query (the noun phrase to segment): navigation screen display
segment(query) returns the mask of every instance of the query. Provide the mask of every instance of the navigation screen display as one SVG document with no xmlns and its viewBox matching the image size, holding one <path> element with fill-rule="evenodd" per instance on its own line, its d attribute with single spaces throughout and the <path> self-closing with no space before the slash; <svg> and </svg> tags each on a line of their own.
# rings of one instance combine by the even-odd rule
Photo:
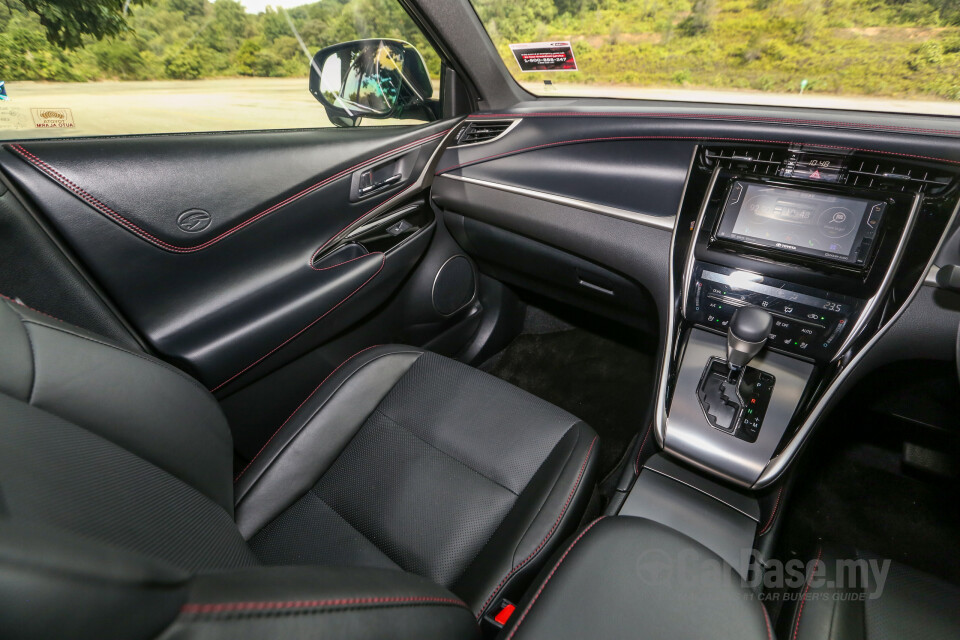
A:
<svg viewBox="0 0 960 640">
<path fill-rule="evenodd" d="M 825 193 L 739 181 L 734 181 L 726 199 L 720 224 L 716 234 L 718 238 L 753 244 L 794 253 L 804 254 L 838 262 L 861 265 L 865 262 L 886 206 L 885 202 L 843 197 Z"/>
</svg>

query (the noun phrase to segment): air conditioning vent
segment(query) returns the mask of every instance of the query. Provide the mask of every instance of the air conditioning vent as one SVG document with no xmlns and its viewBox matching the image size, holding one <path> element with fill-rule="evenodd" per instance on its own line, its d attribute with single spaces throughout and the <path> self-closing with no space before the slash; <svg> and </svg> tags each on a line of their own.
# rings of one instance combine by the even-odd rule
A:
<svg viewBox="0 0 960 640">
<path fill-rule="evenodd" d="M 466 122 L 461 128 L 456 137 L 456 146 L 462 146 L 486 143 L 491 142 L 503 136 L 519 122 L 519 119 L 511 119 L 509 120 L 494 120 L 472 121 Z"/>
<path fill-rule="evenodd" d="M 704 149 L 702 159 L 705 166 L 711 169 L 718 165 L 722 168 L 739 171 L 746 171 L 756 174 L 776 176 L 787 155 L 787 149 L 774 147 L 764 148 L 757 147 L 751 148 L 714 147 Z"/>
<path fill-rule="evenodd" d="M 848 186 L 894 191 L 918 191 L 933 195 L 937 195 L 948 189 L 956 177 L 956 172 L 951 172 L 941 167 L 927 166 L 922 164 L 860 155 L 854 155 L 849 162 L 845 182 Z"/>
</svg>

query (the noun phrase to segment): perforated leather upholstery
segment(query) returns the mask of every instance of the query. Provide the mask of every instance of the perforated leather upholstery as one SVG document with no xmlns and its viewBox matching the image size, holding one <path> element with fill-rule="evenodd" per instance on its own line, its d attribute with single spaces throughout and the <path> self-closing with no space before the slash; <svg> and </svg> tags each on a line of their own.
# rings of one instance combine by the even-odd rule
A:
<svg viewBox="0 0 960 640">
<path fill-rule="evenodd" d="M 0 581 L 0 616 L 6 637 L 291 637 L 351 633 L 350 637 L 379 637 L 389 628 L 393 637 L 473 637 L 477 618 L 500 594 L 516 597 L 558 542 L 578 524 L 592 488 L 596 449 L 594 432 L 574 417 L 499 380 L 451 360 L 410 347 L 392 346 L 372 348 L 349 360 L 319 385 L 237 478 L 231 478 L 232 448 L 229 428 L 213 397 L 194 380 L 160 361 L 4 299 L 0 303 Z M 420 607 L 437 610 L 425 617 L 407 612 Z"/>
</svg>

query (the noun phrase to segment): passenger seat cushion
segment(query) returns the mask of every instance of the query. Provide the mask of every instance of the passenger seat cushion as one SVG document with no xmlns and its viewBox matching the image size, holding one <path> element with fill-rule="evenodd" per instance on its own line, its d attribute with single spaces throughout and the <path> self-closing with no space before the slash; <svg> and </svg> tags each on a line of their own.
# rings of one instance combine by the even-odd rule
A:
<svg viewBox="0 0 960 640">
<path fill-rule="evenodd" d="M 310 419 L 293 418 L 284 429 L 297 429 L 295 437 L 279 434 L 238 482 L 237 518 L 255 553 L 267 564 L 323 564 L 404 569 L 453 589 L 478 613 L 518 562 L 534 569 L 582 512 L 592 486 L 595 434 L 575 417 L 490 375 L 436 354 L 397 346 L 376 348 L 362 354 L 340 369 L 298 412 Z M 344 444 L 333 460 L 324 446 L 311 465 L 298 441 L 321 443 L 325 429 Z M 280 443 L 298 458 L 296 477 L 316 477 L 315 483 L 297 492 L 295 482 L 277 483 L 272 476 L 292 478 Z M 248 523 L 261 518 L 259 500 L 263 498 L 290 506 L 255 531 Z M 338 402 L 337 395 L 357 396 L 354 387 L 375 389 L 348 405 Z M 357 424 L 351 438 L 343 434 L 344 423 Z M 367 416 L 356 416 L 357 405 L 366 405 Z M 391 377 L 390 389 L 379 395 Z M 487 548 L 496 539 L 496 549 Z"/>
</svg>

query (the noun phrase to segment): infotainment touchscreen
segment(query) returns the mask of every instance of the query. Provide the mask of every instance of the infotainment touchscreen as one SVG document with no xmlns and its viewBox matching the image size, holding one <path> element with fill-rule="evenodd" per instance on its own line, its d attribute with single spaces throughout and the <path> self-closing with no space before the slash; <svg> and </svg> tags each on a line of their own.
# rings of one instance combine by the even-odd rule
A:
<svg viewBox="0 0 960 640">
<path fill-rule="evenodd" d="M 716 235 L 719 238 L 854 265 L 865 264 L 886 207 L 886 202 L 839 196 L 828 193 L 740 181 L 734 181 L 729 189 Z"/>
</svg>

